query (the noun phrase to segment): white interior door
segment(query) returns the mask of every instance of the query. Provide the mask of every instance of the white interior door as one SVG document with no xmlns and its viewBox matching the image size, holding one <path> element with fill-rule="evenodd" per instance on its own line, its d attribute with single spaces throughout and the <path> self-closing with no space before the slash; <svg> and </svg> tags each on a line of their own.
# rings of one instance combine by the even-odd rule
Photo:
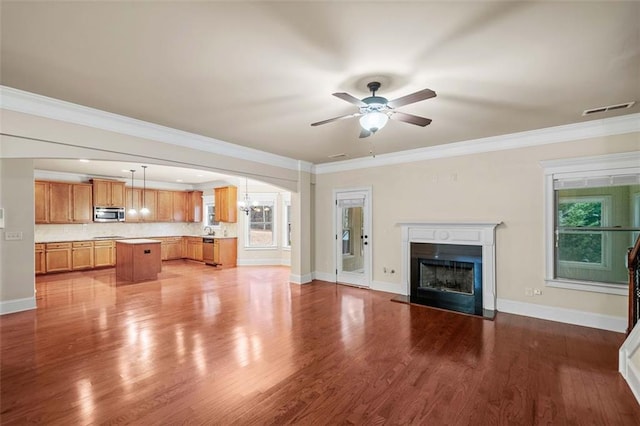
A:
<svg viewBox="0 0 640 426">
<path fill-rule="evenodd" d="M 337 191 L 335 199 L 335 225 L 336 233 L 335 237 L 336 243 L 335 247 L 336 259 L 336 282 L 365 287 L 370 287 L 371 267 L 371 244 L 372 240 L 370 229 L 370 190 L 355 190 L 353 191 Z"/>
</svg>

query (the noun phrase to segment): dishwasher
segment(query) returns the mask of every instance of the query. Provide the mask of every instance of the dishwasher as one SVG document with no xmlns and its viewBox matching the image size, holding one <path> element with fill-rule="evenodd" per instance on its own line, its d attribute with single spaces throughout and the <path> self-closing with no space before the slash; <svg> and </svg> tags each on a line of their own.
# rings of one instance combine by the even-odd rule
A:
<svg viewBox="0 0 640 426">
<path fill-rule="evenodd" d="M 216 266 L 219 264 L 215 261 L 218 257 L 216 252 L 217 246 L 214 238 L 208 238 L 204 237 L 203 240 L 203 259 L 204 263 L 208 265 Z"/>
</svg>

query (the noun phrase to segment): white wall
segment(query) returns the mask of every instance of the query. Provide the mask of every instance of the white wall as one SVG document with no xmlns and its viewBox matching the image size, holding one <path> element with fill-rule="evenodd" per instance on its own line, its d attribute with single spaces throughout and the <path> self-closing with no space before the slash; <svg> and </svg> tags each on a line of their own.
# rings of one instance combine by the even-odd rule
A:
<svg viewBox="0 0 640 426">
<path fill-rule="evenodd" d="M 501 300 L 529 304 L 522 310 L 535 317 L 536 308 L 563 314 L 601 316 L 607 321 L 626 323 L 626 297 L 546 287 L 544 281 L 543 174 L 539 161 L 544 160 L 598 155 L 640 150 L 640 133 L 622 135 L 533 147 L 384 166 L 317 175 L 315 191 L 315 271 L 321 276 L 334 270 L 332 222 L 332 190 L 339 188 L 371 186 L 373 190 L 372 200 L 373 246 L 373 281 L 386 283 L 385 288 L 401 293 L 400 274 L 383 273 L 383 269 L 399 271 L 401 266 L 401 236 L 397 222 L 426 221 L 449 221 L 504 222 L 497 229 L 497 293 L 499 311 Z M 542 289 L 542 296 L 525 297 L 525 287 Z M 503 303 L 510 310 L 522 305 Z"/>
</svg>

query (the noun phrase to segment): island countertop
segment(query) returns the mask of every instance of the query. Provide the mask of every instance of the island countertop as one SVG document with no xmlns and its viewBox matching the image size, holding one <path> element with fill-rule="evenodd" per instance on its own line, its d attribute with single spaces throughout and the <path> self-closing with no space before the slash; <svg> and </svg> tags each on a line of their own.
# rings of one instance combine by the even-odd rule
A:
<svg viewBox="0 0 640 426">
<path fill-rule="evenodd" d="M 148 239 L 119 239 L 121 240 L 116 240 L 116 243 L 133 244 L 147 244 L 160 243 L 162 242 L 158 240 Z"/>
</svg>

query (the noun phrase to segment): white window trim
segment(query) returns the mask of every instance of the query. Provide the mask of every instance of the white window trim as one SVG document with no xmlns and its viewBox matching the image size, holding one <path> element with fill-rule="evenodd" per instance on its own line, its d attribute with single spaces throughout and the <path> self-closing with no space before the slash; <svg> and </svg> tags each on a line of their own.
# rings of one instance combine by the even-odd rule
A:
<svg viewBox="0 0 640 426">
<path fill-rule="evenodd" d="M 207 225 L 208 220 L 207 216 L 208 214 L 207 209 L 208 211 L 207 206 L 210 205 L 215 206 L 215 197 L 212 195 L 205 195 L 201 198 L 203 198 L 203 206 L 204 210 L 203 219 L 203 228 L 207 226 L 211 226 L 216 231 L 221 229 L 221 225 L 220 222 L 216 225 Z"/>
<path fill-rule="evenodd" d="M 552 287 L 602 293 L 618 295 L 628 295 L 627 285 L 618 285 L 609 283 L 560 279 L 554 277 L 555 238 L 554 219 L 555 215 L 554 184 L 554 179 L 562 179 L 588 177 L 634 174 L 640 173 L 640 151 L 598 156 L 544 161 L 540 162 L 544 170 L 544 219 L 545 241 L 545 282 L 547 286 Z"/>
<path fill-rule="evenodd" d="M 610 241 L 608 237 L 605 233 L 601 233 L 601 242 L 602 248 L 601 261 L 598 263 L 592 263 L 572 261 L 564 261 L 558 259 L 558 263 L 565 266 L 576 267 L 583 269 L 600 270 L 611 270 L 611 252 Z M 600 196 L 595 195 L 593 196 L 586 196 L 566 197 L 562 200 L 567 203 L 582 202 L 600 202 L 602 206 L 602 211 L 601 226 L 605 227 L 610 225 L 610 220 L 612 204 L 611 197 L 606 195 Z M 576 232 L 567 232 L 567 234 L 579 234 Z M 603 232 L 601 231 L 593 230 L 593 233 Z"/>
<path fill-rule="evenodd" d="M 265 246 L 253 246 L 249 245 L 249 228 L 250 222 L 249 215 L 245 214 L 244 227 L 244 249 L 249 251 L 254 250 L 278 250 L 278 234 L 279 230 L 278 223 L 278 210 L 277 193 L 253 193 L 249 192 L 250 201 L 267 202 L 271 202 L 273 210 L 272 217 L 273 218 L 272 225 L 273 240 L 271 245 Z"/>
</svg>

